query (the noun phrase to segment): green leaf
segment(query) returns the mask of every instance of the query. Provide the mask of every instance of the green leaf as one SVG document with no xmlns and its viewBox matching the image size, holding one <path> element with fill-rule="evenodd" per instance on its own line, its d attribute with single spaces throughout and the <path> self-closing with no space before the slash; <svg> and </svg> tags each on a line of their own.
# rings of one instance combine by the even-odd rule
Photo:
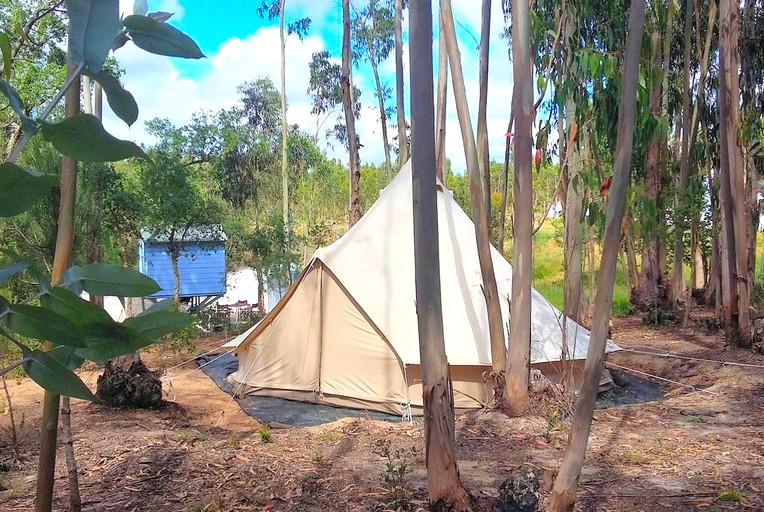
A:
<svg viewBox="0 0 764 512">
<path fill-rule="evenodd" d="M 45 353 L 68 369 L 73 370 L 79 367 L 85 360 L 77 355 L 75 347 L 70 347 L 59 345 L 48 351 Z"/>
<path fill-rule="evenodd" d="M 0 267 L 0 285 L 6 281 L 13 276 L 25 270 L 30 264 L 26 262 L 19 262 L 4 267 Z"/>
<path fill-rule="evenodd" d="M 25 170 L 13 163 L 0 164 L 0 217 L 8 217 L 16 215 L 27 210 L 43 197 L 49 193 L 57 180 L 55 176 L 42 174 Z"/>
<path fill-rule="evenodd" d="M 167 311 L 159 311 L 149 314 L 128 318 L 122 323 L 127 327 L 133 329 L 146 339 L 156 340 L 167 334 L 179 331 L 196 321 L 195 317 L 186 313 Z"/>
<path fill-rule="evenodd" d="M 77 114 L 58 123 L 52 124 L 45 124 L 42 129 L 43 137 L 62 153 L 82 162 L 95 162 L 118 161 L 133 157 L 148 158 L 141 148 L 134 143 L 118 139 L 106 132 L 100 120 L 89 114 Z"/>
<path fill-rule="evenodd" d="M 61 287 L 52 287 L 49 292 L 40 298 L 42 306 L 66 318 L 76 326 L 82 326 L 95 323 L 113 323 L 113 320 L 105 310 Z"/>
<path fill-rule="evenodd" d="M 169 311 L 172 305 L 172 300 L 168 299 L 158 301 L 137 315 L 139 317 L 149 315 L 158 312 Z"/>
<path fill-rule="evenodd" d="M 24 347 L 23 352 L 24 358 L 32 358 L 23 365 L 28 376 L 43 388 L 55 394 L 94 401 L 95 397 L 79 377 L 51 356 L 39 350 L 30 350 Z"/>
<path fill-rule="evenodd" d="M 113 42 L 120 30 L 119 7 L 119 0 L 66 0 L 67 13 L 69 18 L 69 54 L 73 64 L 78 65 L 83 64 L 86 70 L 97 72 L 101 70 L 111 48 Z"/>
<path fill-rule="evenodd" d="M 0 91 L 8 100 L 11 108 L 20 118 L 23 131 L 34 134 L 38 129 L 37 123 L 27 116 L 24 111 L 22 101 L 18 93 L 7 81 L 0 79 Z"/>
<path fill-rule="evenodd" d="M 85 340 L 75 324 L 65 317 L 51 310 L 41 307 L 25 305 L 13 305 L 7 317 L 7 325 L 10 330 L 24 336 L 67 346 L 80 347 L 86 346 Z"/>
<path fill-rule="evenodd" d="M 146 346 L 151 345 L 154 341 L 143 336 L 126 326 L 116 322 L 109 325 L 103 324 L 93 324 L 84 328 L 88 339 L 87 346 L 75 349 L 75 355 L 102 364 L 110 359 L 135 352 Z"/>
<path fill-rule="evenodd" d="M 197 59 L 205 57 L 198 46 L 192 39 L 176 28 L 172 26 L 152 18 L 144 16 L 130 15 L 123 20 L 124 25 L 136 46 L 148 52 L 160 55 Z"/>
<path fill-rule="evenodd" d="M 154 280 L 135 270 L 104 263 L 92 263 L 80 268 L 76 276 L 82 284 L 82 289 L 93 295 L 100 296 L 139 297 L 153 294 L 161 289 Z M 74 273 L 70 278 L 75 277 Z"/>
<path fill-rule="evenodd" d="M 596 77 L 596 75 L 600 65 L 600 56 L 597 52 L 592 52 L 589 57 L 589 66 L 592 77 Z"/>
<path fill-rule="evenodd" d="M 10 80 L 11 67 L 12 59 L 12 55 L 10 43 L 10 40 L 7 34 L 1 31 L 0 32 L 0 54 L 2 54 L 2 58 L 3 66 L 2 70 L 6 80 Z"/>
<path fill-rule="evenodd" d="M 130 126 L 137 120 L 139 111 L 138 106 L 132 94 L 123 88 L 119 81 L 109 72 L 105 69 L 97 73 L 87 73 L 101 85 L 106 94 L 109 105 L 114 113 L 127 124 Z"/>
</svg>

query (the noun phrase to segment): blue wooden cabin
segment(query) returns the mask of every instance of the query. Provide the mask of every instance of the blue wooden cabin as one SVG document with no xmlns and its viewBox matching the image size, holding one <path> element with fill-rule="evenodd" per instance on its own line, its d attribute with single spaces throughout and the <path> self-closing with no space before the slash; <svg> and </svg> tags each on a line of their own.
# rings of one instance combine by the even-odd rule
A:
<svg viewBox="0 0 764 512">
<path fill-rule="evenodd" d="M 186 299 L 191 299 L 193 309 L 198 309 L 226 294 L 226 269 L 225 246 L 226 236 L 221 227 L 212 225 L 192 227 L 185 231 L 183 247 L 178 260 L 180 283 L 180 297 Z M 174 275 L 168 244 L 168 237 L 166 233 L 156 233 L 143 228 L 139 245 L 138 263 L 140 272 L 154 279 L 162 289 L 150 297 L 159 299 L 173 297 Z M 176 234 L 176 240 L 181 236 Z"/>
</svg>

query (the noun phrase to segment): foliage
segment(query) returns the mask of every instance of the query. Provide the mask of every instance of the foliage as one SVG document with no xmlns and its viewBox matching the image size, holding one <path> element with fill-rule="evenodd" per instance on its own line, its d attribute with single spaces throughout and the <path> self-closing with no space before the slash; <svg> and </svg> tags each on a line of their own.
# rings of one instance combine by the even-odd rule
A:
<svg viewBox="0 0 764 512">
<path fill-rule="evenodd" d="M 179 31 L 149 17 L 136 15 L 120 20 L 117 2 L 67 1 L 68 56 L 73 68 L 68 78 L 58 87 L 33 96 L 37 101 L 46 96 L 47 105 L 40 107 L 41 101 L 29 104 L 29 88 L 25 87 L 26 102 L 13 86 L 20 52 L 27 51 L 32 63 L 53 58 L 59 69 L 53 76 L 63 71 L 62 53 L 55 46 L 63 37 L 63 21 L 54 12 L 58 3 L 25 13 L 30 4 L 22 4 L 15 10 L 0 9 L 0 18 L 18 28 L 13 36 L 20 40 L 9 53 L 11 41 L 6 33 L 0 40 L 0 48 L 3 52 L 3 76 L 0 80 L 0 89 L 15 117 L 11 124 L 7 159 L 0 169 L 4 193 L 2 217 L 12 217 L 4 226 L 13 225 L 13 217 L 26 216 L 51 191 L 57 172 L 32 172 L 23 167 L 32 159 L 46 164 L 51 171 L 58 167 L 59 157 L 35 137 L 38 133 L 58 151 L 75 159 L 88 162 L 103 162 L 146 156 L 140 148 L 131 142 L 118 140 L 106 132 L 99 119 L 84 113 L 53 122 L 48 120 L 67 90 L 83 71 L 103 83 L 115 113 L 129 123 L 137 118 L 137 107 L 131 95 L 123 90 L 115 75 L 103 68 L 110 51 L 130 40 L 154 53 L 167 53 L 163 48 L 138 42 L 159 38 L 164 44 L 187 45 L 190 39 Z M 193 321 L 189 315 L 154 309 L 120 323 L 114 322 L 104 310 L 78 296 L 83 290 L 92 295 L 138 296 L 154 293 L 159 288 L 152 280 L 134 270 L 102 263 L 69 267 L 61 282 L 52 287 L 49 278 L 38 266 L 19 260 L 12 247 L 4 247 L 10 263 L 0 269 L 3 280 L 31 277 L 37 282 L 37 293 L 21 287 L 7 299 L 0 295 L 0 333 L 21 351 L 24 370 L 39 385 L 54 393 L 85 399 L 93 399 L 91 392 L 73 371 L 87 359 L 99 362 L 132 352 Z M 26 44 L 33 29 L 50 38 L 36 48 Z M 49 242 L 43 261 L 64 248 Z M 53 343 L 50 348 L 43 349 L 27 342 L 27 338 Z M 32 23 L 20 24 L 27 16 L 32 18 Z M 28 156 L 22 153 L 28 146 L 33 149 Z M 51 203 L 55 209 L 57 199 L 53 193 Z M 54 228 L 46 238 L 51 241 Z M 197 58 L 202 54 L 185 56 Z"/>
<path fill-rule="evenodd" d="M 405 477 L 413 470 L 404 458 L 405 453 L 415 457 L 419 452 L 418 448 L 412 447 L 408 450 L 398 449 L 392 450 L 389 439 L 378 439 L 375 445 L 374 453 L 385 459 L 385 465 L 383 473 L 383 483 L 390 493 L 391 501 L 388 505 L 395 510 L 404 510 L 408 508 L 409 492 L 409 487 Z"/>
<path fill-rule="evenodd" d="M 260 427 L 257 432 L 260 437 L 262 443 L 266 444 L 272 442 L 272 431 L 270 427 L 270 423 L 267 421 L 263 421 Z"/>
</svg>

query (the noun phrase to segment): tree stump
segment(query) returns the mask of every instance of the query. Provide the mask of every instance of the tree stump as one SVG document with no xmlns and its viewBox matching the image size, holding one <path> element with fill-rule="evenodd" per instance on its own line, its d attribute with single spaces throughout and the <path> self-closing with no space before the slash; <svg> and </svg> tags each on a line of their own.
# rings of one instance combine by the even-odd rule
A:
<svg viewBox="0 0 764 512">
<path fill-rule="evenodd" d="M 158 408 L 162 401 L 162 384 L 157 372 L 149 370 L 139 358 L 137 361 L 131 361 L 126 367 L 118 361 L 110 361 L 106 363 L 103 374 L 98 378 L 96 396 L 111 406 L 129 408 Z"/>
</svg>

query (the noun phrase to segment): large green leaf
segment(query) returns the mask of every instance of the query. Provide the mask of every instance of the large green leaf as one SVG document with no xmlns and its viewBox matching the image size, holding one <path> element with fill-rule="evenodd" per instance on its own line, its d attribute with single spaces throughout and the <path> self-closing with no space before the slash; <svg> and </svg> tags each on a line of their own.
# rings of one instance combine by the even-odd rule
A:
<svg viewBox="0 0 764 512">
<path fill-rule="evenodd" d="M 83 64 L 86 69 L 96 73 L 101 70 L 111 48 L 113 42 L 120 30 L 119 7 L 119 0 L 66 0 L 66 4 L 69 21 L 69 54 L 74 65 Z"/>
<path fill-rule="evenodd" d="M 139 111 L 138 106 L 132 94 L 123 88 L 119 81 L 109 72 L 104 69 L 97 73 L 87 73 L 101 85 L 106 94 L 108 102 L 113 112 L 121 119 L 130 126 L 137 120 Z"/>
<path fill-rule="evenodd" d="M 86 341 L 82 333 L 75 324 L 65 317 L 47 308 L 25 305 L 14 305 L 6 317 L 8 329 L 24 336 L 63 345 L 75 347 L 86 347 Z"/>
<path fill-rule="evenodd" d="M 159 311 L 150 314 L 142 315 L 126 319 L 123 323 L 126 327 L 133 329 L 143 337 L 154 340 L 158 339 L 167 334 L 178 331 L 195 322 L 196 318 L 186 313 L 167 311 Z"/>
<path fill-rule="evenodd" d="M 57 179 L 55 176 L 42 174 L 25 170 L 13 163 L 0 164 L 0 217 L 8 217 L 16 215 L 25 211 L 50 192 Z"/>
<path fill-rule="evenodd" d="M 84 327 L 87 338 L 87 346 L 75 349 L 75 355 L 102 364 L 110 359 L 135 352 L 144 347 L 152 344 L 153 340 L 142 336 L 134 330 L 120 323 L 114 323 L 109 325 L 103 324 L 95 324 Z"/>
<path fill-rule="evenodd" d="M 43 125 L 42 134 L 58 151 L 79 161 L 86 162 L 95 162 L 118 161 L 133 157 L 139 157 L 148 158 L 141 148 L 132 142 L 117 139 L 106 131 L 100 121 L 95 116 L 88 114 L 80 114 L 66 119 L 58 123 Z"/>
<path fill-rule="evenodd" d="M 7 34 L 1 31 L 0 32 L 0 54 L 2 55 L 3 71 L 3 75 L 5 76 L 6 80 L 10 80 L 10 76 L 12 59 L 12 55 L 10 43 L 10 40 Z"/>
<path fill-rule="evenodd" d="M 45 353 L 70 370 L 73 370 L 79 367 L 85 360 L 77 355 L 75 347 L 70 347 L 59 345 Z"/>
<path fill-rule="evenodd" d="M 169 311 L 172 306 L 172 300 L 168 299 L 159 300 L 143 311 L 137 315 L 137 317 L 146 316 L 154 313 L 159 312 Z"/>
<path fill-rule="evenodd" d="M 13 276 L 25 270 L 30 264 L 26 262 L 19 262 L 4 267 L 0 267 L 0 285 L 6 281 Z"/>
<path fill-rule="evenodd" d="M 146 16 L 130 15 L 123 20 L 124 25 L 136 46 L 148 52 L 161 55 L 198 59 L 204 56 L 197 44 L 189 37 L 175 27 Z"/>
<path fill-rule="evenodd" d="M 30 350 L 24 347 L 23 352 L 24 358 L 32 358 L 23 365 L 28 376 L 43 388 L 55 394 L 94 401 L 95 397 L 79 377 L 60 362 L 44 352 L 37 350 Z"/>
<path fill-rule="evenodd" d="M 0 91 L 7 99 L 11 108 L 19 117 L 21 121 L 22 128 L 25 132 L 34 133 L 38 130 L 38 125 L 32 119 L 28 117 L 24 111 L 22 101 L 17 91 L 5 80 L 0 78 Z"/>
<path fill-rule="evenodd" d="M 82 283 L 82 288 L 89 293 L 98 296 L 140 297 L 153 294 L 161 289 L 154 280 L 135 270 L 104 263 L 93 263 L 77 269 L 72 271 L 66 278 L 67 282 L 76 279 Z"/>
<path fill-rule="evenodd" d="M 66 318 L 76 326 L 83 326 L 87 324 L 99 323 L 108 324 L 113 323 L 113 320 L 105 310 L 61 287 L 52 287 L 49 292 L 40 298 L 42 306 Z"/>
</svg>

